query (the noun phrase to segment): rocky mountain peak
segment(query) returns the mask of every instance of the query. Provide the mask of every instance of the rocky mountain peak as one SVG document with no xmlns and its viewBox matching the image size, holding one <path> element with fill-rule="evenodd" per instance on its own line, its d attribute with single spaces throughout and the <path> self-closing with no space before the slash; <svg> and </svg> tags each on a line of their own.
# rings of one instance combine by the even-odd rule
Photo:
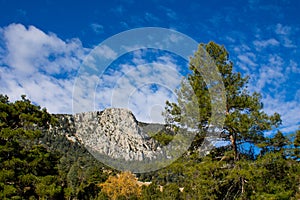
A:
<svg viewBox="0 0 300 200">
<path fill-rule="evenodd" d="M 160 148 L 158 143 L 150 137 L 145 131 L 147 125 L 141 126 L 141 124 L 137 121 L 132 112 L 127 109 L 119 108 L 108 108 L 103 111 L 89 112 L 75 114 L 74 118 L 76 129 L 76 138 L 85 146 L 101 154 L 103 154 L 112 158 L 117 159 L 121 158 L 127 160 L 142 160 L 146 158 L 152 159 Z M 147 127 L 147 131 L 149 131 L 149 127 Z"/>
</svg>

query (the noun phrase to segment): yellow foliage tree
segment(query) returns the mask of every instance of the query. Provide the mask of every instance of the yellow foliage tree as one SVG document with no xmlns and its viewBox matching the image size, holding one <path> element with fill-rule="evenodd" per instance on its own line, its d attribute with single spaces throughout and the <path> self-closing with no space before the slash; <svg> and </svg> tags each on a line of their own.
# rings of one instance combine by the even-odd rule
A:
<svg viewBox="0 0 300 200">
<path fill-rule="evenodd" d="M 115 200 L 120 197 L 124 197 L 128 199 L 132 197 L 139 197 L 141 194 L 141 187 L 139 186 L 137 178 L 130 172 L 123 172 L 115 176 L 111 176 L 103 183 L 99 184 L 99 185 L 102 189 L 101 191 L 107 195 L 110 199 Z"/>
</svg>

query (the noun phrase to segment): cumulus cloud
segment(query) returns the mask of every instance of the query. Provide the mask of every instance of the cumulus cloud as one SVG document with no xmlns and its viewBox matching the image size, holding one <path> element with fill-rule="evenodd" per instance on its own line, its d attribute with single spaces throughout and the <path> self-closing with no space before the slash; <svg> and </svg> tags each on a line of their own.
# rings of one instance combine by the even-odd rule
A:
<svg viewBox="0 0 300 200">
<path fill-rule="evenodd" d="M 161 56 L 159 63 L 153 63 L 154 67 L 151 69 L 145 66 L 137 67 L 148 62 L 140 57 L 143 57 L 141 51 L 135 51 L 132 61 L 132 65 L 123 64 L 121 69 L 113 69 L 107 74 L 103 75 L 104 79 L 99 79 L 100 75 L 97 72 L 101 71 L 98 60 L 88 54 L 91 52 L 103 58 L 105 62 L 111 62 L 117 58 L 117 53 L 113 51 L 110 47 L 103 45 L 92 50 L 86 49 L 82 47 L 80 40 L 76 39 L 65 41 L 62 40 L 52 33 L 46 33 L 33 26 L 26 27 L 20 24 L 12 24 L 1 29 L 1 66 L 0 70 L 1 74 L 1 92 L 9 95 L 12 100 L 19 98 L 21 94 L 27 94 L 31 100 L 44 107 L 47 107 L 50 112 L 55 113 L 71 113 L 74 111 L 72 104 L 76 103 L 80 106 L 80 111 L 90 111 L 90 103 L 94 96 L 95 90 L 94 86 L 98 83 L 99 88 L 106 88 L 105 92 L 101 93 L 99 102 L 102 102 L 103 107 L 98 107 L 94 104 L 94 109 L 103 109 L 107 107 L 123 107 L 130 97 L 131 99 L 131 109 L 134 109 L 137 115 L 142 115 L 142 110 L 149 105 L 159 105 L 163 107 L 163 103 L 168 98 L 168 93 L 162 92 L 165 88 L 159 87 L 152 96 L 146 96 L 153 91 L 149 91 L 147 85 L 143 86 L 141 85 L 149 83 L 152 77 L 152 83 L 156 83 L 168 80 L 164 85 L 171 85 L 174 89 L 174 82 L 178 83 L 179 78 L 162 67 L 162 63 L 170 67 L 172 63 L 167 57 Z M 72 95 L 75 81 L 81 82 L 82 88 L 76 88 L 76 92 L 80 99 L 74 99 Z M 125 90 L 132 91 L 137 87 L 143 87 L 143 90 L 138 90 L 129 96 L 117 91 Z M 137 78 L 126 84 L 126 78 L 120 79 L 125 74 L 130 79 Z M 111 104 L 111 97 L 110 93 L 114 93 L 115 101 Z M 84 59 L 88 65 L 83 67 L 81 62 Z M 76 76 L 81 69 L 82 75 L 78 78 Z M 115 86 L 116 80 L 119 80 L 119 87 Z M 131 85 L 134 80 L 140 85 Z M 150 120 L 149 115 L 146 121 Z M 161 76 L 161 80 L 156 78 Z M 156 68 L 160 70 L 154 70 Z"/>
<path fill-rule="evenodd" d="M 85 60 L 89 63 L 98 63 L 92 57 L 86 56 L 92 51 L 83 47 L 79 39 L 62 40 L 53 33 L 46 33 L 34 26 L 25 27 L 21 24 L 12 24 L 6 27 L 0 28 L 0 92 L 9 95 L 13 101 L 19 98 L 21 94 L 26 94 L 34 102 L 48 109 L 51 113 L 72 113 L 72 94 L 76 76 L 81 65 L 81 61 Z M 175 88 L 179 86 L 182 76 L 179 72 L 183 71 L 169 55 L 161 55 L 156 60 L 148 61 L 141 51 L 135 49 L 144 47 L 138 46 L 130 47 L 122 46 L 121 49 L 134 50 L 132 59 L 128 62 L 117 63 L 117 67 L 108 68 L 103 74 L 93 73 L 101 66 L 97 65 L 90 65 L 89 71 L 85 71 L 80 79 L 85 87 L 78 88 L 77 92 L 82 96 L 86 96 L 94 99 L 94 110 L 100 110 L 107 107 L 125 107 L 132 110 L 139 120 L 149 122 L 163 122 L 161 112 L 166 100 L 176 101 L 176 96 L 173 92 Z M 284 132 L 294 130 L 299 126 L 299 111 L 300 94 L 299 89 L 295 96 L 287 101 L 285 95 L 286 88 L 281 85 L 286 83 L 290 74 L 300 74 L 297 59 L 284 60 L 280 52 L 271 54 L 266 51 L 267 47 L 290 47 L 288 42 L 292 33 L 291 28 L 278 24 L 275 30 L 277 37 L 266 40 L 256 40 L 248 46 L 244 44 L 234 47 L 234 51 L 237 55 L 237 65 L 251 75 L 250 90 L 262 92 L 266 112 L 270 114 L 278 112 L 282 115 Z M 93 51 L 110 62 L 117 59 L 117 53 L 105 45 Z M 84 102 L 81 98 L 79 104 L 83 109 L 91 103 L 87 98 Z M 169 40 L 180 41 L 181 38 L 170 36 Z"/>
<path fill-rule="evenodd" d="M 141 114 L 150 111 L 152 106 L 156 105 L 154 110 L 159 110 L 156 108 L 165 106 L 165 101 L 170 99 L 170 95 L 165 90 L 172 92 L 181 81 L 181 77 L 177 74 L 178 72 L 185 73 L 184 69 L 178 69 L 177 64 L 177 57 L 180 64 L 188 57 L 197 46 L 191 39 L 184 39 L 188 42 L 180 42 L 185 38 L 180 34 L 174 34 L 177 32 L 172 32 L 157 28 L 146 28 L 131 32 L 126 32 L 123 34 L 116 35 L 103 42 L 93 50 L 86 58 L 82 70 L 81 68 L 74 88 L 73 105 L 73 109 L 76 113 L 84 111 L 99 110 L 108 107 L 117 107 L 128 108 L 133 111 L 137 118 L 144 121 L 148 121 L 151 119 L 139 115 Z M 97 75 L 100 80 L 88 77 L 93 75 Z M 176 57 L 175 62 L 170 58 Z M 188 67 L 184 63 L 183 67 Z M 155 122 L 161 122 L 161 118 L 159 120 Z"/>
<path fill-rule="evenodd" d="M 50 112 L 55 113 L 71 113 L 72 92 L 73 81 L 81 61 L 88 50 L 83 48 L 79 39 L 72 39 L 65 42 L 52 33 L 46 33 L 33 26 L 26 27 L 21 24 L 12 24 L 1 29 L 0 40 L 1 57 L 0 70 L 0 78 L 1 93 L 7 94 L 12 100 L 18 99 L 21 94 L 25 94 L 34 102 L 44 107 L 47 107 Z"/>
<path fill-rule="evenodd" d="M 1 88 L 0 92 L 8 95 L 13 100 L 19 99 L 21 94 L 25 94 L 34 102 L 46 108 L 52 113 L 70 113 L 74 112 L 72 105 L 78 105 L 81 111 L 90 111 L 92 106 L 94 110 L 101 110 L 108 107 L 126 107 L 133 111 L 139 120 L 149 122 L 163 122 L 163 118 L 161 114 L 165 105 L 166 100 L 176 101 L 176 96 L 173 92 L 176 87 L 180 84 L 181 78 L 180 70 L 173 58 L 168 55 L 160 54 L 156 60 L 148 61 L 142 50 L 136 50 L 132 52 L 132 57 L 129 63 L 125 61 L 117 66 L 109 68 L 103 74 L 98 71 L 103 71 L 106 69 L 100 69 L 99 62 L 96 57 L 88 56 L 92 53 L 103 58 L 103 62 L 109 63 L 117 59 L 117 53 L 113 51 L 110 47 L 103 45 L 92 50 L 84 48 L 79 39 L 73 39 L 65 41 L 61 39 L 52 33 L 46 33 L 36 27 L 32 26 L 26 27 L 21 24 L 12 24 L 1 29 L 0 42 L 1 46 L 0 51 L 1 60 L 0 67 L 0 84 Z M 81 87 L 76 88 L 76 95 L 83 98 L 74 98 L 74 88 L 76 81 L 80 83 Z M 95 99 L 95 104 L 90 106 L 91 99 Z M 85 59 L 86 67 L 81 63 Z M 80 71 L 81 77 L 76 77 Z M 177 40 L 181 38 L 172 38 Z"/>
<path fill-rule="evenodd" d="M 176 103 L 176 95 L 174 91 L 179 85 L 182 78 L 177 65 L 169 56 L 160 56 L 156 61 L 150 62 L 141 57 L 140 53 L 132 53 L 135 55 L 133 59 L 134 63 L 128 64 L 120 64 L 119 68 L 111 68 L 104 74 L 100 78 L 96 93 L 95 101 L 97 102 L 97 110 L 107 107 L 112 107 L 127 108 L 133 111 L 133 112 L 140 121 L 148 122 L 163 123 L 164 121 L 163 117 L 161 114 L 165 106 L 166 99 Z"/>
</svg>

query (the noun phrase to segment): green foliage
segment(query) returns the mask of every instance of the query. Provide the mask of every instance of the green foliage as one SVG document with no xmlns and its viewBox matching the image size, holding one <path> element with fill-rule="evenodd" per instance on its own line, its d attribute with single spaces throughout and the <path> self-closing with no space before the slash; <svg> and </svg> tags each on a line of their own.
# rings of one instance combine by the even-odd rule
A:
<svg viewBox="0 0 300 200">
<path fill-rule="evenodd" d="M 229 59 L 229 54 L 224 47 L 210 41 L 208 44 L 200 44 L 198 50 L 190 60 L 190 64 L 191 74 L 188 75 L 188 82 L 183 82 L 180 89 L 177 92 L 178 100 L 178 104 L 166 102 L 166 114 L 167 122 L 172 123 L 176 122 L 181 123 L 186 114 L 187 110 L 195 110 L 195 107 L 190 107 L 187 105 L 196 100 L 191 97 L 191 92 L 187 85 L 191 86 L 198 102 L 199 116 L 194 119 L 198 125 L 200 136 L 204 137 L 210 121 L 212 105 L 208 88 L 201 73 L 196 69 L 198 67 L 206 69 L 210 63 L 203 59 L 203 48 L 215 62 L 223 81 L 226 93 L 226 115 L 225 122 L 222 133 L 225 138 L 230 141 L 235 154 L 235 160 L 239 159 L 238 150 L 238 145 L 246 142 L 256 144 L 264 141 L 264 131 L 269 130 L 277 126 L 281 123 L 280 116 L 276 113 L 270 116 L 263 112 L 263 106 L 261 102 L 261 95 L 255 92 L 251 94 L 247 89 L 247 85 L 249 77 L 244 77 L 238 72 L 233 72 L 233 64 Z"/>
<path fill-rule="evenodd" d="M 0 174 L 0 199 L 6 198 L 27 199 L 31 198 L 50 199 L 74 198 L 77 199 L 92 199 L 96 197 L 101 189 L 95 185 L 106 180 L 109 174 L 103 172 L 103 165 L 97 161 L 83 148 L 75 143 L 71 143 L 66 137 L 55 132 L 56 128 L 49 131 L 49 126 L 56 127 L 58 120 L 48 113 L 46 109 L 41 109 L 39 106 L 33 105 L 24 95 L 20 101 L 10 102 L 7 96 L 0 95 Z M 62 127 L 62 132 L 69 131 L 75 131 L 67 129 L 68 125 Z"/>
<path fill-rule="evenodd" d="M 58 176 L 48 175 L 40 178 L 39 179 L 35 187 L 36 187 L 36 192 L 39 197 L 39 198 L 44 199 L 59 198 L 60 195 L 61 197 L 62 190 L 61 192 L 62 188 L 60 185 L 60 182 L 57 181 Z"/>
<path fill-rule="evenodd" d="M 290 199 L 295 196 L 295 194 L 299 185 L 299 175 L 296 174 L 299 169 L 299 163 L 289 160 L 283 158 L 280 152 L 276 153 L 269 153 L 259 158 L 255 162 L 247 163 L 249 162 L 244 162 L 240 164 L 240 168 L 235 169 L 237 170 L 232 170 L 231 176 L 235 178 L 242 177 L 244 181 L 243 184 L 244 188 L 244 192 L 241 196 L 249 199 L 253 199 L 257 198 L 262 199 Z"/>
<path fill-rule="evenodd" d="M 149 133 L 150 137 L 154 139 L 160 143 L 160 144 L 164 146 L 170 143 L 174 137 L 173 135 L 163 132 L 159 132 L 157 133 L 153 133 L 155 134 Z"/>
<path fill-rule="evenodd" d="M 42 146 L 36 143 L 37 139 L 41 134 L 42 129 L 47 129 L 55 121 L 46 110 L 34 105 L 23 95 L 22 100 L 10 103 L 7 96 L 0 95 L 0 106 L 1 110 L 0 115 L 0 189 L 0 198 L 26 199 L 39 197 L 42 198 L 56 198 L 61 192 L 60 181 L 56 167 L 60 157 L 55 152 L 51 152 Z"/>
<path fill-rule="evenodd" d="M 21 100 L 18 100 L 13 103 L 9 102 L 9 98 L 5 95 L 0 94 L 0 128 L 6 128 L 8 127 L 12 129 L 22 128 L 28 130 L 32 130 L 36 127 L 43 128 L 49 128 L 50 125 L 55 123 L 55 118 L 50 115 L 45 108 L 41 109 L 41 107 L 36 105 L 32 104 L 30 100 L 24 95 L 21 96 Z"/>
<path fill-rule="evenodd" d="M 286 156 L 290 153 L 287 152 L 289 151 L 287 147 L 287 146 L 291 144 L 291 141 L 286 136 L 285 137 L 281 131 L 277 131 L 277 133 L 271 138 L 266 138 L 266 140 L 258 145 L 258 146 L 262 148 L 260 155 L 261 153 L 261 155 L 267 153 L 267 152 L 271 152 L 278 153 L 278 152 L 282 154 L 282 156 Z"/>
<path fill-rule="evenodd" d="M 293 144 L 294 146 L 292 155 L 294 159 L 300 161 L 300 130 L 297 130 L 295 133 L 295 138 Z"/>
<path fill-rule="evenodd" d="M 142 188 L 141 199 L 144 200 L 153 200 L 162 199 L 162 193 L 159 189 L 159 186 L 156 184 L 152 183 L 148 186 L 143 186 Z"/>
<path fill-rule="evenodd" d="M 162 194 L 162 198 L 168 200 L 179 199 L 180 197 L 180 193 L 178 185 L 174 183 L 170 183 L 166 185 L 163 188 Z"/>
<path fill-rule="evenodd" d="M 166 168 L 156 172 L 160 175 L 154 180 L 157 180 L 156 186 L 160 185 L 164 188 L 169 185 L 172 185 L 172 194 L 177 196 L 173 199 L 296 199 L 297 195 L 299 196 L 300 175 L 299 171 L 300 167 L 299 163 L 291 159 L 287 159 L 282 156 L 281 152 L 271 152 L 260 157 L 256 160 L 249 160 L 241 159 L 233 163 L 231 159 L 222 159 L 216 160 L 214 154 L 203 158 L 199 163 L 194 160 L 176 162 Z M 158 192 L 153 185 L 152 188 L 145 188 L 144 195 L 144 199 L 151 199 L 150 197 L 146 198 L 152 192 L 159 199 L 167 198 L 172 195 L 166 192 L 164 197 L 164 192 Z M 182 192 L 177 193 L 178 188 L 183 188 Z M 225 156 L 231 156 L 229 154 Z"/>
</svg>

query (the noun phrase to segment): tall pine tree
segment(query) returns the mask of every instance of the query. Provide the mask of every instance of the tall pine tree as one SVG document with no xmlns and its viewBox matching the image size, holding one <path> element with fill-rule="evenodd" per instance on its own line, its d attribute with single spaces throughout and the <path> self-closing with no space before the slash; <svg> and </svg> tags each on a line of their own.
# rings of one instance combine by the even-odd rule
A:
<svg viewBox="0 0 300 200">
<path fill-rule="evenodd" d="M 278 126 L 281 122 L 280 115 L 276 113 L 272 115 L 267 115 L 263 110 L 263 105 L 261 102 L 261 95 L 255 92 L 251 94 L 247 88 L 247 84 L 249 79 L 248 75 L 244 77 L 238 72 L 234 72 L 233 67 L 233 62 L 229 60 L 229 54 L 225 48 L 213 42 L 209 42 L 208 44 L 200 44 L 198 50 L 190 60 L 190 68 L 191 72 L 187 78 L 188 82 L 194 91 L 194 95 L 197 97 L 199 114 L 198 120 L 199 136 L 197 141 L 194 141 L 194 145 L 200 145 L 209 126 L 214 125 L 210 123 L 210 118 L 212 114 L 212 101 L 207 84 L 204 80 L 202 74 L 198 69 L 203 63 L 203 49 L 206 51 L 214 62 L 218 69 L 223 81 L 226 93 L 226 103 L 225 120 L 222 132 L 222 134 L 227 141 L 230 141 L 230 143 L 234 152 L 234 159 L 239 160 L 239 153 L 238 146 L 244 143 L 249 143 L 256 144 L 264 140 L 264 132 Z M 180 123 L 180 121 L 184 116 L 184 109 L 180 103 L 166 102 L 166 121 L 170 123 Z M 180 89 L 176 91 L 178 96 L 178 102 L 188 102 L 192 100 L 187 91 L 186 92 L 187 83 L 183 82 Z"/>
</svg>

